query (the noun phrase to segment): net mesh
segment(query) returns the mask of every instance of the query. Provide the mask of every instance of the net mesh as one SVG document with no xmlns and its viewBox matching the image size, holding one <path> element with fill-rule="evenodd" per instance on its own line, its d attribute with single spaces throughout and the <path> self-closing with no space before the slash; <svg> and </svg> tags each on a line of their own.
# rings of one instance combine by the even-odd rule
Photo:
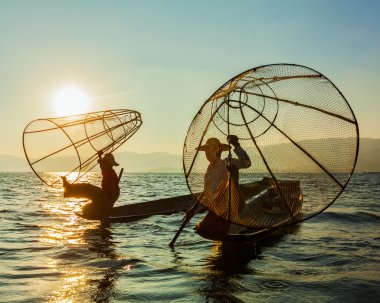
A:
<svg viewBox="0 0 380 303">
<path fill-rule="evenodd" d="M 233 223 L 259 229 L 300 222 L 321 212 L 334 202 L 344 189 L 355 167 L 358 149 L 358 126 L 355 116 L 343 95 L 325 76 L 307 67 L 290 64 L 276 64 L 263 66 L 249 70 L 230 80 L 219 89 L 205 102 L 192 121 L 184 144 L 183 161 L 188 187 L 199 202 L 213 213 Z M 236 135 L 242 148 L 251 160 L 251 166 L 239 169 L 238 175 L 234 170 L 232 161 L 239 159 L 238 150 L 234 151 L 234 146 L 229 145 L 229 149 L 222 151 L 219 162 L 211 162 L 206 154 L 209 138 L 216 138 L 223 144 L 228 144 L 227 135 Z"/>
<path fill-rule="evenodd" d="M 45 174 L 44 172 L 65 172 L 65 175 L 74 174 L 75 178 L 74 182 L 78 181 L 85 174 L 97 165 L 98 156 L 96 152 L 101 150 L 105 153 L 113 152 L 129 139 L 140 127 L 142 123 L 140 112 L 124 109 L 113 110 L 102 111 L 72 116 L 64 117 L 40 119 L 35 120 L 29 123 L 24 130 L 23 135 L 23 144 L 26 157 L 32 169 L 43 182 L 50 186 L 57 186 L 61 185 L 61 180 L 60 175 Z"/>
</svg>

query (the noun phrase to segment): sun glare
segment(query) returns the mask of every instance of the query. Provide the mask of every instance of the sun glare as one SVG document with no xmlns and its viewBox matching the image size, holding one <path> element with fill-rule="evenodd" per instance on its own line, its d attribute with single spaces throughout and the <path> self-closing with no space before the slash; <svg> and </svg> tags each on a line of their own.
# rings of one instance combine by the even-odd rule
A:
<svg viewBox="0 0 380 303">
<path fill-rule="evenodd" d="M 60 116 L 67 116 L 79 114 L 87 112 L 89 107 L 89 99 L 87 95 L 83 90 L 73 87 L 68 87 L 61 90 L 57 92 L 57 93 L 54 97 L 53 102 L 56 113 Z"/>
</svg>

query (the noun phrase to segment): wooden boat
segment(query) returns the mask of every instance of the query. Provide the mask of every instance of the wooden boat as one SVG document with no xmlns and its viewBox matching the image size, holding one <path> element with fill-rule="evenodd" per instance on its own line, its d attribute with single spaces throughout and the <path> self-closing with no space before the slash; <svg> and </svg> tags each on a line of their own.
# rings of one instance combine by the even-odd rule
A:
<svg viewBox="0 0 380 303">
<path fill-rule="evenodd" d="M 185 195 L 167 198 L 144 202 L 130 204 L 114 207 L 111 209 L 107 222 L 131 222 L 154 215 L 166 215 L 188 210 L 195 202 L 191 194 L 187 194 L 189 195 Z M 86 217 L 83 213 L 79 212 L 75 212 L 75 214 L 85 219 L 92 220 L 100 220 Z"/>
<path fill-rule="evenodd" d="M 194 198 L 191 194 L 179 196 L 144 202 L 114 207 L 111 211 L 108 220 L 110 222 L 130 222 L 144 218 L 154 215 L 166 215 L 188 210 L 195 202 Z"/>
<path fill-rule="evenodd" d="M 191 194 L 179 196 L 166 198 L 150 201 L 137 203 L 114 207 L 111 211 L 108 220 L 110 222 L 129 222 L 137 220 L 148 217 L 154 215 L 164 215 L 171 214 L 182 211 L 187 211 L 196 202 Z M 250 183 L 241 185 L 242 190 L 245 195 L 252 196 L 252 192 L 253 193 L 263 186 L 260 182 L 254 182 Z M 265 184 L 264 187 L 268 187 Z"/>
<path fill-rule="evenodd" d="M 231 232 L 226 234 L 208 232 L 203 230 L 195 230 L 199 235 L 210 240 L 226 242 L 239 242 L 256 241 L 274 233 L 279 233 L 287 227 L 293 224 L 294 220 L 298 222 L 302 219 L 302 211 L 303 197 L 299 181 L 278 181 L 279 186 L 288 204 L 289 209 L 281 209 L 269 206 L 267 197 L 273 187 L 272 179 L 264 178 L 263 180 L 249 184 L 242 188 L 245 195 L 247 197 L 245 209 L 243 211 L 249 214 L 259 226 L 264 227 L 259 229 L 250 228 L 234 225 L 235 232 Z M 289 213 L 290 209 L 291 215 Z"/>
<path fill-rule="evenodd" d="M 241 228 L 238 232 L 226 234 L 220 234 L 210 233 L 203 231 L 195 231 L 201 236 L 207 239 L 211 240 L 227 242 L 236 242 L 255 241 L 272 233 L 276 232 L 284 226 L 292 223 L 292 219 L 288 212 L 275 212 L 271 209 L 267 208 L 265 198 L 273 184 L 270 179 L 265 178 L 260 181 L 254 182 L 241 185 L 241 189 L 246 198 L 246 207 L 245 211 L 251 212 L 256 221 L 269 226 L 275 226 L 261 229 Z M 167 215 L 179 212 L 185 212 L 194 205 L 195 201 L 192 194 L 178 196 L 114 207 L 111 211 L 107 222 L 131 222 L 155 215 Z M 298 181 L 279 181 L 279 184 L 284 194 L 291 203 L 292 214 L 299 220 L 301 215 L 302 203 L 302 193 L 300 189 Z M 281 223 L 281 226 L 276 227 L 276 223 Z M 81 213 L 76 214 L 85 218 Z"/>
</svg>

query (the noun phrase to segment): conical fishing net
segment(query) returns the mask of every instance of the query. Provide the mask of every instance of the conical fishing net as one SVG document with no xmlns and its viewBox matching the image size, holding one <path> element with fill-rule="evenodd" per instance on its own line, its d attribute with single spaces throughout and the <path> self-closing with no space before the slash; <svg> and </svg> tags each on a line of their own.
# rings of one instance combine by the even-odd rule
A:
<svg viewBox="0 0 380 303">
<path fill-rule="evenodd" d="M 115 110 L 102 111 L 66 117 L 39 119 L 30 122 L 26 127 L 23 134 L 23 144 L 26 157 L 32 169 L 43 182 L 50 186 L 61 185 L 60 175 L 46 174 L 46 172 L 65 172 L 63 175 L 75 173 L 75 181 L 79 180 L 82 176 L 96 166 L 98 158 L 97 151 L 101 150 L 105 153 L 113 152 L 129 139 L 140 127 L 142 123 L 140 113 L 136 111 L 123 109 Z"/>
<path fill-rule="evenodd" d="M 240 74 L 226 83 L 205 102 L 192 121 L 184 144 L 183 161 L 188 187 L 200 204 L 218 216 L 231 222 L 257 229 L 261 229 L 300 222 L 321 212 L 334 202 L 347 185 L 355 166 L 358 152 L 358 125 L 353 112 L 343 95 L 330 80 L 316 71 L 303 66 L 290 64 L 276 64 L 254 68 Z M 210 143 L 219 141 L 220 160 L 212 163 L 207 153 L 219 154 L 209 149 L 218 149 Z M 236 148 L 230 144 L 226 147 L 228 135 L 237 135 L 240 147 Z M 251 163 L 247 163 L 241 150 L 245 152 Z"/>
</svg>

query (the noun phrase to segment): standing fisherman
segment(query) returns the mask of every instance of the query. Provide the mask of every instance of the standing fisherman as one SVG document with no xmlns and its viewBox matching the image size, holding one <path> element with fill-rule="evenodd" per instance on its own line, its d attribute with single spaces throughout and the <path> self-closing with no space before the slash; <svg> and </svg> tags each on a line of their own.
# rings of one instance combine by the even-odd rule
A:
<svg viewBox="0 0 380 303">
<path fill-rule="evenodd" d="M 213 210 L 220 209 L 221 213 L 228 211 L 235 215 L 241 211 L 245 203 L 239 188 L 239 169 L 243 168 L 247 168 L 251 166 L 251 162 L 249 156 L 240 145 L 238 141 L 238 137 L 234 135 L 230 135 L 226 137 L 230 144 L 234 146 L 234 151 L 238 158 L 227 157 L 226 159 L 221 159 L 221 152 L 229 150 L 229 145 L 223 144 L 216 138 L 209 138 L 206 142 L 206 144 L 199 147 L 199 151 L 205 151 L 207 159 L 209 163 L 204 179 L 204 190 L 200 198 L 203 202 L 202 205 L 214 205 Z M 194 227 L 198 231 L 216 233 L 228 233 L 230 225 L 230 223 L 216 214 L 210 212 Z M 236 189 L 229 197 L 228 188 L 233 185 L 228 181 L 234 184 Z M 224 203 L 230 199 L 231 205 L 228 206 Z M 232 179 L 229 180 L 228 171 Z M 227 209 L 231 206 L 231 210 Z"/>
<path fill-rule="evenodd" d="M 83 217 L 90 219 L 103 219 L 108 214 L 108 210 L 112 207 L 119 197 L 120 191 L 118 183 L 119 183 L 119 179 L 113 167 L 119 165 L 115 160 L 113 155 L 110 153 L 106 153 L 102 158 L 103 152 L 98 150 L 98 162 L 100 166 L 102 175 L 101 187 L 96 186 L 88 183 L 84 183 L 70 184 L 66 179 L 66 177 L 62 177 L 64 190 L 64 197 L 86 198 L 92 201 L 83 206 L 82 209 Z"/>
</svg>

